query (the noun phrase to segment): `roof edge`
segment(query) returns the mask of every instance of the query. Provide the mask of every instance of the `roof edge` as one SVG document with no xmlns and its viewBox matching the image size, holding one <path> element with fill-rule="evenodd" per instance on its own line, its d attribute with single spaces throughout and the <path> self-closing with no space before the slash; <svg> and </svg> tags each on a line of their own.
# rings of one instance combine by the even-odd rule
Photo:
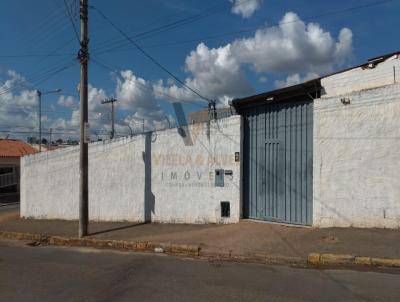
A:
<svg viewBox="0 0 400 302">
<path fill-rule="evenodd" d="M 270 103 L 279 102 L 287 100 L 291 98 L 305 96 L 310 99 L 314 99 L 321 90 L 321 78 L 317 78 L 303 83 L 267 92 L 239 99 L 235 99 L 231 101 L 231 105 L 236 109 L 240 108 L 244 106 L 249 105 L 263 101 L 262 103 Z"/>
<path fill-rule="evenodd" d="M 260 104 L 269 103 L 280 101 L 287 100 L 292 97 L 299 97 L 303 95 L 306 95 L 310 97 L 313 93 L 316 95 L 321 92 L 321 80 L 328 77 L 354 69 L 359 68 L 366 68 L 371 66 L 374 67 L 379 64 L 394 56 L 400 56 L 400 50 L 375 57 L 368 59 L 366 63 L 361 64 L 328 74 L 312 80 L 291 86 L 255 95 L 237 99 L 231 100 L 230 105 L 237 109 L 241 108 L 246 105 L 250 105 L 254 103 L 258 103 L 262 101 Z"/>
</svg>

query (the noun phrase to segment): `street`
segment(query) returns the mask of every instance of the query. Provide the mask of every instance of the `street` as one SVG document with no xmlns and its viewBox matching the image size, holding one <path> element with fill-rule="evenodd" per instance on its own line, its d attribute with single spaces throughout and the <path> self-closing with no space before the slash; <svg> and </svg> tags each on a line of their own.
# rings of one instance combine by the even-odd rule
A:
<svg viewBox="0 0 400 302">
<path fill-rule="evenodd" d="M 42 246 L 33 247 L 23 242 L 0 241 L 0 292 L 2 301 L 336 301 L 399 301 L 400 293 L 400 274 L 394 272 L 367 272 L 344 270 L 318 270 L 247 264 L 225 263 L 214 263 L 205 261 L 182 259 L 164 255 L 127 253 L 89 249 Z"/>
</svg>

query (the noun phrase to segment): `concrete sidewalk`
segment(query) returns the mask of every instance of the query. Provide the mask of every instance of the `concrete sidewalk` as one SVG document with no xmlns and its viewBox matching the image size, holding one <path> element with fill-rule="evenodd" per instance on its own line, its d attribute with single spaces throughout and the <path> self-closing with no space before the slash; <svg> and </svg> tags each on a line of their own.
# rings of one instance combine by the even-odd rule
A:
<svg viewBox="0 0 400 302">
<path fill-rule="evenodd" d="M 225 225 L 196 225 L 162 224 L 102 223 L 90 222 L 90 234 L 89 238 L 127 241 L 193 245 L 199 245 L 203 254 L 228 254 L 237 256 L 267 255 L 281 257 L 290 257 L 306 259 L 310 253 L 350 254 L 360 256 L 387 258 L 400 258 L 400 230 L 339 228 L 319 229 L 291 227 L 281 225 L 248 221 L 244 220 L 237 224 Z M 15 219 L 0 222 L 0 231 L 71 237 L 77 237 L 78 225 L 77 221 L 59 221 Z"/>
</svg>

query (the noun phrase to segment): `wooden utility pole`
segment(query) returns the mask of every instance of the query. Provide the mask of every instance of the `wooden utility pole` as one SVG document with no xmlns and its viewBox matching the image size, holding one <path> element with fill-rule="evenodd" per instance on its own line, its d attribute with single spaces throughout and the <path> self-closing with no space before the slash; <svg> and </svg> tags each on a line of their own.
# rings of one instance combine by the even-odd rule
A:
<svg viewBox="0 0 400 302">
<path fill-rule="evenodd" d="M 112 126 L 111 124 L 111 129 L 110 138 L 113 139 L 115 135 L 115 116 L 114 103 L 118 100 L 114 98 L 109 98 L 104 100 L 103 101 L 102 99 L 101 104 L 106 104 L 111 103 L 112 109 L 111 118 Z"/>
<path fill-rule="evenodd" d="M 89 197 L 88 190 L 88 145 L 90 138 L 90 132 L 88 120 L 88 64 L 89 56 L 88 45 L 89 41 L 88 36 L 88 0 L 80 0 L 80 8 L 81 32 L 79 58 L 81 66 L 80 73 L 80 153 L 80 181 L 79 204 L 79 238 L 88 235 L 88 201 Z"/>
</svg>

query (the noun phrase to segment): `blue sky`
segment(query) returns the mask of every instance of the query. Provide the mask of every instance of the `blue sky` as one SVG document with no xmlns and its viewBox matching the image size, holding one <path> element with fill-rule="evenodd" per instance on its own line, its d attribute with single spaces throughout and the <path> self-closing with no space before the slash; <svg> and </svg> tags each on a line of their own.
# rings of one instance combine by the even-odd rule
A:
<svg viewBox="0 0 400 302">
<path fill-rule="evenodd" d="M 400 0 L 387 1 L 371 0 L 324 1 L 310 0 L 223 0 L 213 1 L 175 0 L 165 1 L 91 0 L 89 4 L 95 6 L 130 36 L 143 34 L 134 40 L 174 74 L 202 95 L 216 99 L 222 107 L 228 100 L 293 84 L 337 70 L 361 63 L 371 57 L 400 50 L 396 28 L 400 28 Z M 63 0 L 1 0 L 0 8 L 0 85 L 0 136 L 22 137 L 37 133 L 38 120 L 35 89 L 48 90 L 62 88 L 61 95 L 50 94 L 43 97 L 43 131 L 53 127 L 54 137 L 76 137 L 79 113 L 76 87 L 79 81 L 79 66 L 75 58 L 79 46 Z M 117 96 L 117 135 L 129 134 L 128 124 L 134 128 L 140 128 L 143 120 L 147 129 L 166 127 L 166 116 L 171 122 L 175 119 L 171 102 L 181 101 L 187 113 L 207 107 L 207 103 L 186 90 L 136 49 L 102 18 L 95 9 L 90 9 L 89 21 L 91 62 L 89 74 L 90 90 L 89 106 L 91 127 L 94 135 L 105 136 L 110 129 L 110 107 L 99 103 L 103 98 Z M 78 0 L 66 0 L 73 20 L 78 28 Z"/>
</svg>

